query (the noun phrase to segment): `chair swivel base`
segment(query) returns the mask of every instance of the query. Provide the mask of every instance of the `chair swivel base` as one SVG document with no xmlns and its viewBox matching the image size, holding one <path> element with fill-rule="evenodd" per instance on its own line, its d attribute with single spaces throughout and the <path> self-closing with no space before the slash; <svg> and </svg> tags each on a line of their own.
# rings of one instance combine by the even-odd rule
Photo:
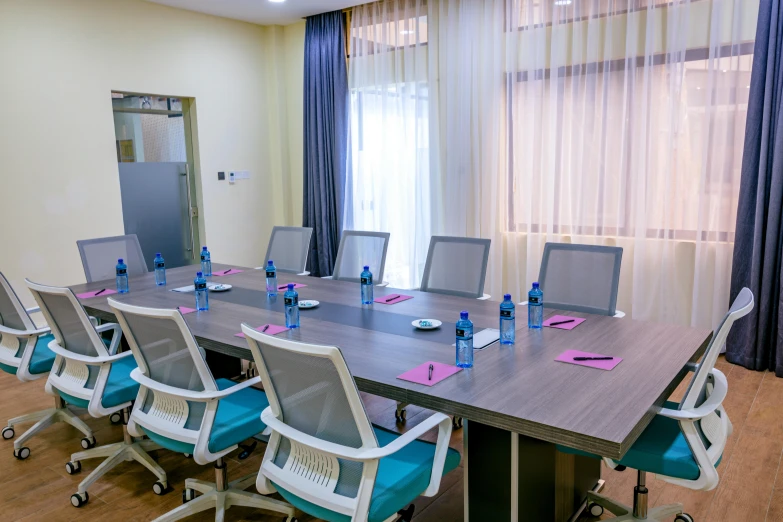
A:
<svg viewBox="0 0 783 522">
<path fill-rule="evenodd" d="M 98 447 L 76 453 L 71 456 L 71 461 L 66 464 L 66 471 L 70 474 L 78 473 L 81 469 L 81 461 L 93 458 L 106 458 L 102 463 L 96 468 L 79 484 L 77 492 L 71 496 L 71 502 L 74 507 L 80 507 L 87 503 L 89 499 L 87 489 L 104 475 L 122 462 L 136 461 L 144 466 L 155 475 L 159 480 L 153 484 L 153 491 L 160 496 L 168 491 L 168 485 L 166 473 L 152 458 L 147 452 L 162 448 L 149 439 L 135 441 L 126 433 L 126 440 L 122 442 Z"/>
<path fill-rule="evenodd" d="M 30 449 L 24 446 L 25 442 L 38 433 L 55 423 L 62 422 L 69 424 L 83 433 L 88 441 L 94 444 L 93 432 L 88 425 L 72 412 L 68 408 L 60 397 L 55 398 L 55 407 L 10 419 L 3 431 L 3 439 L 10 439 L 14 437 L 14 427 L 19 424 L 30 422 L 36 423 L 14 440 L 14 456 L 22 460 L 27 458 L 30 454 Z"/>
<path fill-rule="evenodd" d="M 644 519 L 634 515 L 634 511 L 632 507 L 622 504 L 600 494 L 590 491 L 587 495 L 588 506 L 587 513 L 594 516 L 600 516 L 603 512 L 603 507 L 616 517 L 602 520 L 606 520 L 620 522 L 634 522 L 638 521 L 649 522 L 662 522 L 670 519 L 671 516 L 676 515 L 675 522 L 694 522 L 691 516 L 683 513 L 683 504 L 671 504 L 652 508 L 648 510 Z M 601 506 L 595 511 L 593 506 Z"/>
<path fill-rule="evenodd" d="M 215 521 L 220 522 L 224 520 L 226 510 L 233 506 L 245 506 L 280 513 L 286 516 L 286 520 L 294 520 L 294 508 L 287 503 L 243 490 L 256 483 L 257 472 L 226 484 L 226 467 L 220 458 L 215 466 L 216 472 L 216 484 L 194 479 L 187 479 L 185 483 L 185 490 L 183 494 L 183 505 L 157 518 L 154 522 L 171 522 L 211 509 L 216 509 Z M 202 493 L 196 496 L 195 492 Z"/>
</svg>

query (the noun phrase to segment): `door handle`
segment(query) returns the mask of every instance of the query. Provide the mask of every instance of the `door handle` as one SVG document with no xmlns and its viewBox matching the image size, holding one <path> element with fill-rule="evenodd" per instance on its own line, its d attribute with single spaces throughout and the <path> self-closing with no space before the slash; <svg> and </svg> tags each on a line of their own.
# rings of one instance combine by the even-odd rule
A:
<svg viewBox="0 0 783 522">
<path fill-rule="evenodd" d="M 193 223 L 192 224 L 193 216 L 193 209 L 191 191 L 191 184 L 189 164 L 186 163 L 185 167 L 186 187 L 188 214 L 187 220 L 190 234 L 190 248 L 188 250 L 191 255 L 191 259 L 195 259 L 195 241 Z"/>
</svg>

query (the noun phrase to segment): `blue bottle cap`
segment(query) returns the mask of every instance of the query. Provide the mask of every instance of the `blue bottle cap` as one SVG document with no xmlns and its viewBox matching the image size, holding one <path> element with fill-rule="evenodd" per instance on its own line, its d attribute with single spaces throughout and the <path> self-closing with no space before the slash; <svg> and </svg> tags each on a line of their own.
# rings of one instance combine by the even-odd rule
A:
<svg viewBox="0 0 783 522">
<path fill-rule="evenodd" d="M 269 260 L 268 262 L 268 266 L 273 266 L 273 260 Z"/>
<path fill-rule="evenodd" d="M 539 287 L 539 283 L 537 282 L 533 282 L 533 287 L 534 289 L 538 289 Z"/>
<path fill-rule="evenodd" d="M 203 246 L 202 249 L 202 251 L 206 251 L 207 250 L 207 246 Z"/>
<path fill-rule="evenodd" d="M 294 283 L 288 283 L 287 287 L 289 291 L 293 291 L 294 289 Z"/>
<path fill-rule="evenodd" d="M 119 259 L 118 260 L 118 264 L 123 264 L 123 259 L 121 258 Z"/>
<path fill-rule="evenodd" d="M 369 267 L 370 266 L 366 265 L 363 267 L 365 271 L 369 271 Z"/>
<path fill-rule="evenodd" d="M 511 294 L 505 294 L 504 296 L 504 300 L 510 301 L 511 299 Z"/>
<path fill-rule="evenodd" d="M 468 311 L 461 311 L 460 313 L 460 317 L 463 321 L 464 320 L 468 319 L 469 314 Z"/>
<path fill-rule="evenodd" d="M 160 253 L 156 253 L 156 257 L 162 257 L 162 254 Z"/>
<path fill-rule="evenodd" d="M 196 275 L 198 278 L 203 277 L 203 273 L 199 271 Z"/>
</svg>

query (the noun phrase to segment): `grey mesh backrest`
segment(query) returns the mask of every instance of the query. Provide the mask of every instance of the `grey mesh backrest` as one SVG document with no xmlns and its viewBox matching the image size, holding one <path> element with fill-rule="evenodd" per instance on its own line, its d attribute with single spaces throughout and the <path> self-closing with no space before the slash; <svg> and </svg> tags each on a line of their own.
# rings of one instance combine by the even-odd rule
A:
<svg viewBox="0 0 783 522">
<path fill-rule="evenodd" d="M 15 292 L 3 274 L 0 271 L 0 325 L 2 325 L 16 330 L 25 331 L 34 330 L 35 326 Z"/>
<path fill-rule="evenodd" d="M 133 234 L 128 235 L 76 241 L 79 250 L 87 282 L 101 281 L 115 278 L 117 260 L 122 258 L 128 267 L 128 275 L 132 276 L 146 274 L 148 270 L 137 236 Z"/>
<path fill-rule="evenodd" d="M 376 284 L 383 282 L 386 257 L 390 233 L 361 231 L 351 231 L 345 230 L 342 234 L 333 274 L 333 279 L 348 281 L 359 282 L 361 273 L 364 266 L 369 266 Z"/>
<path fill-rule="evenodd" d="M 446 294 L 467 297 L 482 297 L 484 289 L 491 240 L 478 238 L 468 238 L 444 236 L 433 236 L 430 243 L 420 289 L 422 291 Z"/>
<path fill-rule="evenodd" d="M 611 316 L 615 315 L 623 249 L 618 247 L 572 244 L 546 243 L 542 260 L 538 282 L 543 293 L 545 306 L 551 308 Z"/>
<path fill-rule="evenodd" d="M 279 272 L 300 273 L 305 271 L 310 248 L 310 242 L 313 229 L 308 227 L 294 227 L 274 226 L 268 244 L 264 265 L 271 259 Z"/>
<path fill-rule="evenodd" d="M 254 353 L 260 372 L 271 405 L 279 407 L 281 421 L 294 429 L 318 439 L 354 448 L 367 447 L 377 447 L 377 441 L 353 380 L 338 349 L 334 347 L 313 347 L 323 352 L 319 355 L 295 349 L 299 345 L 305 350 L 314 346 L 281 339 L 261 341 L 248 337 L 252 351 L 257 346 L 258 354 Z M 334 493 L 354 498 L 357 494 L 363 468 L 361 463 L 339 459 L 340 473 Z M 284 467 L 292 449 L 289 441 L 283 437 L 274 458 L 274 464 L 280 468 Z M 348 378 L 341 380 L 340 372 Z"/>
</svg>

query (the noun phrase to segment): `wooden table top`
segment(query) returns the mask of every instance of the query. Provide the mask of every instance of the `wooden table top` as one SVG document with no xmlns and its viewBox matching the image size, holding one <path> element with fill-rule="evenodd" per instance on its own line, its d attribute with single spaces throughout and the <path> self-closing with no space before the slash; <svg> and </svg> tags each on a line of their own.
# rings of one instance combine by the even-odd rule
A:
<svg viewBox="0 0 783 522">
<path fill-rule="evenodd" d="M 475 353 L 474 368 L 464 370 L 431 387 L 400 380 L 396 376 L 428 360 L 454 364 L 455 355 L 453 327 L 461 310 L 468 310 L 476 332 L 484 328 L 498 328 L 498 302 L 376 287 L 374 297 L 402 293 L 415 297 L 395 305 L 361 306 L 359 284 L 280 273 L 279 285 L 291 281 L 308 285 L 298 290 L 300 298 L 320 300 L 320 308 L 301 311 L 301 328 L 280 334 L 299 341 L 339 346 L 361 390 L 537 438 L 618 459 L 627 451 L 684 376 L 684 364 L 701 356 L 713 333 L 703 329 L 569 312 L 571 316 L 588 318 L 572 331 L 549 328 L 528 330 L 525 306 L 517 306 L 516 344 L 508 347 L 495 344 Z M 265 272 L 236 266 L 245 272 L 211 279 L 215 282 L 230 284 L 235 288 L 225 293 L 210 292 L 210 310 L 183 316 L 202 347 L 250 360 L 250 353 L 244 340 L 235 336 L 244 321 L 253 327 L 268 323 L 284 325 L 282 294 L 271 304 L 265 296 Z M 167 270 L 167 287 L 156 287 L 153 273 L 130 278 L 130 293 L 112 298 L 136 305 L 155 308 L 194 307 L 194 295 L 168 291 L 192 283 L 197 266 Z M 622 357 L 623 361 L 611 372 L 554 361 L 556 357 L 570 348 Z M 88 313 L 109 321 L 115 319 L 104 296 L 81 300 Z M 421 332 L 409 325 L 416 318 L 436 318 L 444 322 L 440 332 Z M 74 293 L 114 287 L 113 280 L 72 286 Z M 227 265 L 213 264 L 213 273 L 232 268 Z M 545 309 L 545 317 L 558 311 Z M 400 330 L 395 334 L 388 325 Z"/>
</svg>

